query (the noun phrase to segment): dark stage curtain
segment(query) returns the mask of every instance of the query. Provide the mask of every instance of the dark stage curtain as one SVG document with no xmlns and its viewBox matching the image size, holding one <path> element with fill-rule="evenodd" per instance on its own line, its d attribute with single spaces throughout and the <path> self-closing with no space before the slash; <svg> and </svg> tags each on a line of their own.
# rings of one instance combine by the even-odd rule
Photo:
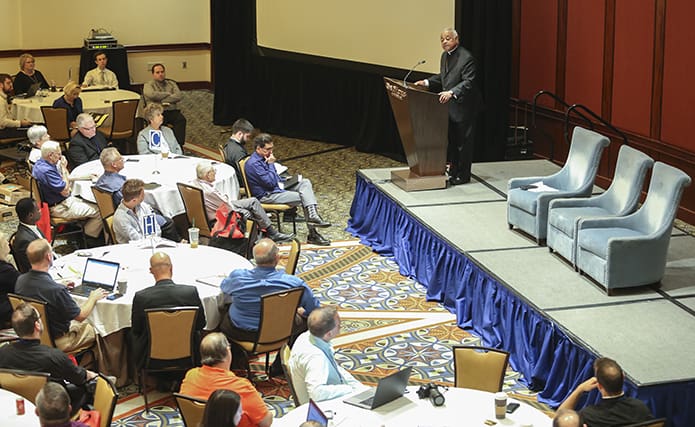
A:
<svg viewBox="0 0 695 427">
<path fill-rule="evenodd" d="M 214 88 L 215 92 L 214 119 L 215 124 L 230 124 L 239 117 L 245 117 L 261 129 L 291 137 L 320 140 L 355 147 L 360 151 L 382 153 L 399 159 L 404 156 L 396 126 L 385 91 L 381 73 L 372 69 L 364 70 L 345 62 L 315 63 L 305 59 L 282 58 L 259 55 L 255 44 L 255 1 L 211 0 L 212 22 Z M 478 59 L 480 71 L 485 74 L 481 80 L 486 108 L 480 116 L 477 133 L 481 136 L 476 148 L 476 160 L 501 160 L 504 150 L 504 134 L 507 124 L 507 113 L 500 114 L 501 106 L 507 106 L 509 93 L 511 3 L 506 0 L 471 0 L 458 7 L 461 17 L 468 13 L 475 22 L 463 34 L 464 45 L 471 49 Z M 437 34 L 432 34 L 432 49 L 437 49 Z M 388 74 L 398 78 L 400 70 Z"/>
</svg>

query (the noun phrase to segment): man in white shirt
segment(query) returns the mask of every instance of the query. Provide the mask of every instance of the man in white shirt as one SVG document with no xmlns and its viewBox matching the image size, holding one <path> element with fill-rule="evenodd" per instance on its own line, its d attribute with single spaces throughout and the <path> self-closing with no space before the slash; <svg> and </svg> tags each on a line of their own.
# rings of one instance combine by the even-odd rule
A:
<svg viewBox="0 0 695 427">
<path fill-rule="evenodd" d="M 162 236 L 175 242 L 181 241 L 172 220 L 169 218 L 157 215 L 153 208 L 145 202 L 144 181 L 137 179 L 130 179 L 125 181 L 121 190 L 123 199 L 117 208 L 114 214 L 113 227 L 115 238 L 117 243 L 127 243 L 133 240 L 140 240 L 146 237 L 142 228 L 143 218 L 150 214 L 155 214 L 155 219 L 154 224 L 156 236 Z M 162 219 L 157 221 L 157 216 Z M 159 223 L 164 219 L 164 224 Z"/>
<path fill-rule="evenodd" d="M 108 61 L 107 55 L 101 51 L 97 51 L 94 55 L 94 60 L 97 66 L 97 67 L 87 72 L 83 84 L 82 82 L 82 87 L 96 86 L 112 88 L 118 89 L 118 80 L 116 74 L 112 71 L 106 68 Z"/>
<path fill-rule="evenodd" d="M 24 119 L 18 120 L 14 119 L 8 100 L 8 95 L 13 92 L 13 82 L 11 76 L 3 73 L 0 76 L 0 138 L 21 138 L 26 136 L 26 130 L 18 130 L 17 128 L 30 126 L 32 123 L 28 120 Z"/>
<path fill-rule="evenodd" d="M 365 387 L 335 361 L 334 351 L 329 341 L 340 333 L 340 318 L 336 308 L 332 306 L 322 306 L 314 309 L 308 317 L 308 331 L 300 335 L 293 345 L 289 362 L 289 367 L 299 402 L 304 405 L 310 398 L 315 401 L 328 400 L 348 394 Z"/>
</svg>

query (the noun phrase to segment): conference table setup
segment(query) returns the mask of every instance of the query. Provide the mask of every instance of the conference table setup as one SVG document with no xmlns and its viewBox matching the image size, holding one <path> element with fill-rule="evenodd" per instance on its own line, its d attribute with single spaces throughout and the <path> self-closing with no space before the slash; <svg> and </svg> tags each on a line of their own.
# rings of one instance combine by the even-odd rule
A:
<svg viewBox="0 0 695 427">
<path fill-rule="evenodd" d="M 0 425 L 4 427 L 15 427 L 36 426 L 40 425 L 39 419 L 35 412 L 35 407 L 33 403 L 10 391 L 0 388 Z M 18 414 L 17 405 L 17 399 L 22 399 L 23 413 Z"/>
<path fill-rule="evenodd" d="M 114 90 L 99 90 L 95 91 L 83 90 L 80 95 L 83 105 L 83 111 L 87 113 L 112 114 L 112 103 L 115 101 L 135 99 L 140 100 L 140 94 L 131 91 L 120 89 Z M 43 123 L 44 119 L 41 110 L 41 106 L 52 106 L 54 101 L 58 98 L 63 95 L 63 91 L 51 92 L 42 91 L 45 96 L 36 95 L 32 97 L 24 99 L 15 98 L 12 102 L 13 115 L 19 119 L 26 119 L 34 123 Z M 111 124 L 112 117 L 109 115 L 102 125 L 107 126 Z"/>
<path fill-rule="evenodd" d="M 170 154 L 166 159 L 157 154 L 123 156 L 125 160 L 123 170 L 118 172 L 130 179 L 137 178 L 145 181 L 145 202 L 158 209 L 163 215 L 171 218 L 185 212 L 185 208 L 177 188 L 176 183 L 188 183 L 196 178 L 196 165 L 202 161 L 210 162 L 210 159 Z M 94 160 L 78 166 L 71 172 L 70 177 L 75 180 L 72 187 L 73 195 L 81 197 L 87 201 L 96 202 L 91 188 L 96 178 L 90 179 L 102 175 L 104 170 L 99 160 Z M 238 199 L 239 191 L 239 185 L 234 168 L 224 163 L 215 163 L 216 171 L 216 180 L 213 184 L 216 189 L 227 196 L 232 200 Z"/>
<path fill-rule="evenodd" d="M 317 402 L 318 407 L 324 412 L 333 412 L 333 419 L 329 422 L 328 427 L 344 426 L 357 427 L 439 427 L 464 425 L 473 427 L 486 426 L 551 427 L 552 419 L 539 410 L 525 403 L 509 398 L 509 402 L 519 403 L 519 407 L 502 419 L 495 418 L 495 393 L 463 388 L 439 388 L 445 399 L 443 406 L 434 406 L 430 398 L 419 399 L 416 386 L 408 386 L 405 395 L 373 410 L 364 409 L 342 402 L 350 396 L 343 396 L 332 400 Z M 280 427 L 296 427 L 306 420 L 309 404 L 304 404 L 293 410 L 281 418 L 274 420 L 273 425 Z"/>
<path fill-rule="evenodd" d="M 87 320 L 107 344 L 102 349 L 110 366 L 105 368 L 109 375 L 117 376 L 119 385 L 125 383 L 128 377 L 126 352 L 121 351 L 124 341 L 124 329 L 131 327 L 131 312 L 134 295 L 138 291 L 154 285 L 155 281 L 149 270 L 149 259 L 155 251 L 162 251 L 171 258 L 173 269 L 172 279 L 175 283 L 195 286 L 202 302 L 206 319 L 205 330 L 213 330 L 219 325 L 222 319 L 219 307 L 224 303 L 224 297 L 219 288 L 221 282 L 232 270 L 253 268 L 251 263 L 243 257 L 229 251 L 202 245 L 192 248 L 187 244 L 166 241 L 167 245 L 160 245 L 164 242 L 156 239 L 154 250 L 150 239 L 125 244 L 106 246 L 77 251 L 55 260 L 49 272 L 58 283 L 67 284 L 72 281 L 77 287 L 80 283 L 87 259 L 93 258 L 120 263 L 117 281 L 127 281 L 126 290 L 123 295 L 113 300 L 103 299 L 98 302 Z M 86 301 L 86 297 L 72 294 L 73 298 L 79 305 Z"/>
</svg>

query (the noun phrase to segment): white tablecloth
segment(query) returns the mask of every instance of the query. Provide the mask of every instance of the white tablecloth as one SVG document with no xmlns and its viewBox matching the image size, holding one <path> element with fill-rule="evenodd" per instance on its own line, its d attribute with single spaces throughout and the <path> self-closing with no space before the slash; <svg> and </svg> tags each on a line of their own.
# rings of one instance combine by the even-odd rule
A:
<svg viewBox="0 0 695 427">
<path fill-rule="evenodd" d="M 165 216 L 172 217 L 185 212 L 184 205 L 176 186 L 177 182 L 187 183 L 196 178 L 196 165 L 201 161 L 211 161 L 203 158 L 170 155 L 168 159 L 163 159 L 158 155 L 137 155 L 133 156 L 124 156 L 126 160 L 124 169 L 119 173 L 129 178 L 140 178 L 146 183 L 156 183 L 162 186 L 151 190 L 146 189 L 145 202 L 159 209 Z M 217 190 L 228 195 L 231 201 L 238 199 L 239 187 L 234 168 L 224 163 L 216 163 L 217 176 L 214 185 Z M 99 176 L 103 173 L 103 167 L 98 159 L 79 166 L 72 171 L 71 177 L 84 177 L 93 174 Z M 73 182 L 73 195 L 79 196 L 88 201 L 95 201 L 91 188 L 92 182 L 87 180 Z M 153 174 L 156 169 L 160 174 Z"/>
<path fill-rule="evenodd" d="M 0 426 L 7 427 L 17 427 L 38 426 L 40 425 L 38 417 L 35 413 L 35 406 L 31 402 L 24 398 L 25 411 L 25 415 L 16 415 L 16 399 L 20 396 L 6 390 L 0 389 Z"/>
<path fill-rule="evenodd" d="M 134 294 L 138 291 L 154 285 L 155 281 L 149 270 L 149 259 L 152 254 L 152 249 L 140 249 L 134 243 L 101 247 L 77 252 L 55 260 L 54 265 L 50 272 L 57 282 L 74 281 L 78 286 L 87 257 L 78 255 L 86 255 L 90 253 L 91 257 L 120 262 L 121 268 L 118 278 L 125 277 L 128 281 L 126 295 L 112 301 L 104 299 L 98 302 L 87 320 L 93 325 L 99 335 L 104 336 L 131 326 L 131 311 Z M 251 262 L 232 252 L 202 245 L 192 250 L 188 244 L 178 244 L 176 248 L 157 248 L 171 257 L 173 268 L 173 278 L 174 283 L 196 286 L 203 305 L 207 322 L 205 330 L 215 329 L 222 320 L 217 306 L 225 298 L 219 288 L 219 284 L 232 270 L 242 268 L 252 268 Z M 79 304 L 87 299 L 83 297 L 72 295 Z M 200 280 L 218 285 L 202 284 Z"/>
<path fill-rule="evenodd" d="M 93 113 L 109 113 L 110 115 L 106 120 L 103 125 L 110 126 L 112 118 L 112 102 L 121 100 L 132 99 L 139 100 L 140 96 L 138 93 L 126 90 L 120 90 L 98 91 L 83 91 L 80 95 L 83 105 L 83 111 Z M 27 119 L 35 123 L 44 123 L 41 106 L 52 106 L 55 99 L 63 95 L 63 92 L 48 92 L 48 96 L 44 97 L 35 96 L 27 99 L 15 99 L 12 104 L 13 112 L 17 119 Z"/>
<path fill-rule="evenodd" d="M 540 411 L 521 401 L 521 406 L 512 414 L 507 414 L 505 419 L 497 420 L 494 414 L 494 394 L 476 390 L 450 387 L 447 391 L 440 387 L 447 402 L 441 407 L 433 406 L 430 399 L 420 400 L 416 393 L 417 387 L 410 386 L 408 393 L 403 397 L 370 411 L 343 403 L 344 397 L 317 403 L 323 411 L 329 409 L 335 412 L 335 421 L 328 426 L 355 427 L 373 427 L 377 426 L 390 427 L 412 427 L 477 426 L 486 427 L 485 420 L 496 421 L 495 427 L 508 426 L 519 426 L 550 427 L 553 420 Z M 296 427 L 306 420 L 308 405 L 305 404 L 273 422 L 273 426 L 284 427 Z"/>
</svg>

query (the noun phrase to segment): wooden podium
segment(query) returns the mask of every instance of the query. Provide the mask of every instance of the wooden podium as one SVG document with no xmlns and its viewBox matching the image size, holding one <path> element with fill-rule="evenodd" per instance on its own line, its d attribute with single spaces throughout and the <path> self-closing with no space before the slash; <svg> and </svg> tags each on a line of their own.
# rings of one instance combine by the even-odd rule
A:
<svg viewBox="0 0 695 427">
<path fill-rule="evenodd" d="M 391 173 L 392 182 L 406 191 L 414 191 L 446 188 L 446 181 L 445 170 L 448 139 L 448 105 L 439 103 L 439 98 L 437 94 L 429 92 L 413 85 L 404 85 L 402 81 L 384 77 L 385 86 L 396 121 L 407 159 L 409 170 L 395 171 Z"/>
</svg>

